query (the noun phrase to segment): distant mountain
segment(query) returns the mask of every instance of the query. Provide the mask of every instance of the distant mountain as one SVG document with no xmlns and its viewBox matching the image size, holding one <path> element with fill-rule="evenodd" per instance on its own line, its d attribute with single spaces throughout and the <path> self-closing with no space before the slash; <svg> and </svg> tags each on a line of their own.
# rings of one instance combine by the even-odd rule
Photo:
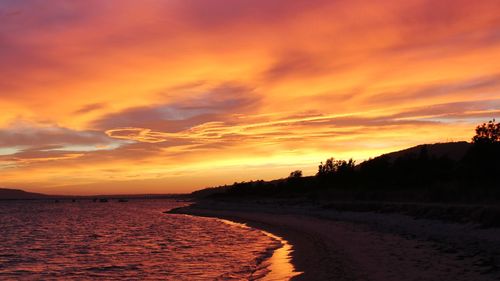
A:
<svg viewBox="0 0 500 281">
<path fill-rule="evenodd" d="M 46 198 L 50 196 L 44 194 L 27 192 L 19 189 L 14 189 L 0 188 L 0 200 L 4 200 L 23 199 L 37 199 Z"/>
<path fill-rule="evenodd" d="M 381 155 L 380 157 L 388 157 L 391 162 L 398 158 L 402 156 L 414 154 L 418 156 L 422 149 L 427 149 L 428 156 L 433 156 L 439 158 L 445 156 L 452 160 L 457 161 L 461 160 L 468 150 L 473 144 L 463 141 L 461 142 L 440 143 L 432 144 L 427 144 L 415 146 L 407 149 L 402 150 Z"/>
</svg>

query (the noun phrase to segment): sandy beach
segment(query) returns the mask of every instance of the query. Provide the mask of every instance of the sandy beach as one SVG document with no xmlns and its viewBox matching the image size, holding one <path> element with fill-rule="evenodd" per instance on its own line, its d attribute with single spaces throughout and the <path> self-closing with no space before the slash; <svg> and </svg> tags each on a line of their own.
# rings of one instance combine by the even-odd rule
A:
<svg viewBox="0 0 500 281">
<path fill-rule="evenodd" d="M 296 271 L 303 272 L 291 280 L 372 280 L 376 281 L 405 280 L 461 280 L 465 281 L 480 280 L 500 280 L 500 229 L 494 228 L 484 229 L 472 224 L 458 224 L 425 219 L 418 219 L 398 214 L 383 214 L 371 212 L 342 212 L 320 209 L 309 206 L 292 206 L 273 204 L 239 203 L 227 203 L 209 201 L 174 210 L 175 213 L 222 218 L 260 229 L 281 237 L 292 245 L 292 263 Z"/>
</svg>

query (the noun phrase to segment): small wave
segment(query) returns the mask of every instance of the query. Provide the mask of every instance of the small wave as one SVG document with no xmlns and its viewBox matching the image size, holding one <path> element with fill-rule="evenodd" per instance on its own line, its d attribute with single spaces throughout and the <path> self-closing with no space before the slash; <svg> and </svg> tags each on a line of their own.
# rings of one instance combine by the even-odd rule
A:
<svg viewBox="0 0 500 281">
<path fill-rule="evenodd" d="M 249 277 L 250 281 L 258 280 L 265 281 L 282 280 L 286 280 L 290 279 L 294 276 L 301 274 L 300 272 L 296 272 L 294 267 L 290 260 L 291 246 L 287 241 L 280 237 L 269 232 L 261 230 L 258 230 L 273 240 L 275 242 L 269 247 L 259 256 L 255 260 L 256 267 L 254 268 Z M 254 229 L 243 223 L 238 223 L 231 221 L 221 219 L 219 220 L 227 224 L 248 229 Z"/>
<path fill-rule="evenodd" d="M 270 257 L 279 245 L 273 240 L 266 237 L 258 230 L 252 228 L 242 229 L 226 225 L 215 219 L 173 214 L 167 216 L 158 211 L 181 204 L 166 200 L 158 201 L 136 201 L 110 208 L 102 205 L 90 203 L 55 205 L 51 203 L 29 204 L 24 202 L 7 206 L 9 215 L 0 215 L 0 221 L 4 222 L 0 231 L 3 241 L 0 245 L 0 280 L 83 280 L 94 279 L 121 280 L 125 277 L 136 280 L 246 280 Z"/>
</svg>

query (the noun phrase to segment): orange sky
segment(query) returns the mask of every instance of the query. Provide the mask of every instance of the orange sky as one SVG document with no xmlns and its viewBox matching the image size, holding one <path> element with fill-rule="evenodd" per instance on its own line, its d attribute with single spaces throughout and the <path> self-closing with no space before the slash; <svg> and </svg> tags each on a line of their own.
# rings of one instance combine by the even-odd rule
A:
<svg viewBox="0 0 500 281">
<path fill-rule="evenodd" d="M 500 4 L 498 0 L 461 1 L 406 0 L 402 1 L 260 0 L 153 0 L 127 1 L 1 0 L 0 5 L 0 186 L 21 188 L 32 191 L 62 194 L 187 192 L 202 187 L 255 179 L 273 179 L 287 176 L 291 170 L 299 169 L 313 175 L 319 162 L 330 156 L 342 159 L 353 157 L 359 161 L 387 152 L 423 143 L 470 140 L 475 125 L 500 116 Z"/>
</svg>

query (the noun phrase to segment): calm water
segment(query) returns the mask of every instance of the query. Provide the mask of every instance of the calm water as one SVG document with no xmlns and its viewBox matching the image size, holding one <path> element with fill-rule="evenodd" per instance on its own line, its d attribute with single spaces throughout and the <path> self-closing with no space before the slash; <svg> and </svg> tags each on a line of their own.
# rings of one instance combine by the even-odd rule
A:
<svg viewBox="0 0 500 281">
<path fill-rule="evenodd" d="M 20 201 L 16 202 L 0 201 L 0 280 L 18 279 L 29 280 L 51 279 L 68 280 L 97 279 L 116 280 L 243 280 L 250 279 L 263 260 L 278 246 L 278 242 L 260 231 L 228 224 L 216 219 L 166 214 L 162 212 L 183 204 L 167 200 L 132 200 L 126 203 L 111 202 L 107 203 L 95 203 L 90 201 L 53 203 L 55 202 Z"/>
</svg>

